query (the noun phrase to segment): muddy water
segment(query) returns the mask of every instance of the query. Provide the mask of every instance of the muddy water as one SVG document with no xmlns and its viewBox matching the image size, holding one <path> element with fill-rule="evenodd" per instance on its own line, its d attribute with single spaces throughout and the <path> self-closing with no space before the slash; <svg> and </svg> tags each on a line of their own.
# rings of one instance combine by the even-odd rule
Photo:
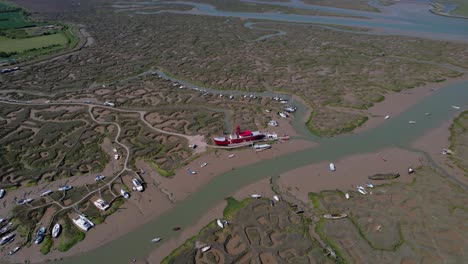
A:
<svg viewBox="0 0 468 264">
<path fill-rule="evenodd" d="M 175 3 L 193 6 L 195 10 L 187 11 L 162 11 L 152 12 L 136 11 L 135 15 L 152 15 L 166 12 L 180 14 L 191 14 L 224 17 L 235 17 L 243 19 L 257 19 L 281 22 L 310 23 L 315 23 L 333 25 L 353 26 L 374 29 L 375 34 L 415 36 L 420 37 L 443 40 L 451 40 L 468 41 L 468 20 L 442 16 L 438 16 L 429 12 L 431 7 L 429 4 L 413 3 L 404 3 L 392 5 L 387 7 L 379 6 L 380 12 L 370 12 L 345 9 L 304 4 L 296 1 L 291 3 L 276 2 L 270 2 L 267 4 L 330 12 L 340 14 L 357 16 L 363 18 L 341 17 L 335 17 L 273 13 L 238 12 L 234 12 L 218 10 L 211 5 L 180 1 L 167 3 Z M 149 5 L 166 4 L 160 2 L 146 2 L 142 5 Z M 247 2 L 262 2 L 251 0 Z"/>
</svg>

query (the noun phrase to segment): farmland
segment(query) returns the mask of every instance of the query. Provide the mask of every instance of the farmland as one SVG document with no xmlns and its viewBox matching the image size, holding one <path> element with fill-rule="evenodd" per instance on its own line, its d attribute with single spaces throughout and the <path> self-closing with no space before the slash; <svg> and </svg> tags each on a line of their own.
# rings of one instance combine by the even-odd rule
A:
<svg viewBox="0 0 468 264">
<path fill-rule="evenodd" d="M 72 47 L 76 44 L 76 38 L 73 32 L 68 26 L 60 24 L 50 24 L 44 21 L 40 21 L 30 18 L 31 14 L 25 10 L 19 7 L 6 4 L 0 5 L 0 59 L 6 59 L 19 61 L 32 59 L 49 53 L 67 48 Z"/>
<path fill-rule="evenodd" d="M 44 48 L 45 47 L 58 46 L 65 45 L 68 40 L 66 36 L 61 33 L 56 34 L 36 37 L 28 38 L 28 42 L 25 42 L 24 39 L 11 39 L 3 37 L 0 37 L 0 52 L 11 53 L 13 52 L 20 53 L 24 52 L 28 50 Z"/>
</svg>

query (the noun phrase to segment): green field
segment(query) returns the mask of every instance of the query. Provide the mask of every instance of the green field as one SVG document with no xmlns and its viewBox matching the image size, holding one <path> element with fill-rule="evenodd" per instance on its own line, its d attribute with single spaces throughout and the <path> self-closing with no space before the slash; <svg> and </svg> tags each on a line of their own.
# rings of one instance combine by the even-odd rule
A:
<svg viewBox="0 0 468 264">
<path fill-rule="evenodd" d="M 37 22 L 30 21 L 26 18 L 26 14 L 25 11 L 24 11 L 19 8 L 14 8 L 16 9 L 11 8 L 6 10 L 1 5 L 0 8 L 0 29 L 7 29 L 18 28 L 29 27 L 34 26 L 38 24 Z"/>
<path fill-rule="evenodd" d="M 50 46 L 55 45 L 64 45 L 68 43 L 68 39 L 64 33 L 60 33 L 56 34 L 34 37 L 25 39 L 12 39 L 0 36 L 0 52 L 18 52 L 18 53 L 33 49 L 39 49 Z"/>
</svg>

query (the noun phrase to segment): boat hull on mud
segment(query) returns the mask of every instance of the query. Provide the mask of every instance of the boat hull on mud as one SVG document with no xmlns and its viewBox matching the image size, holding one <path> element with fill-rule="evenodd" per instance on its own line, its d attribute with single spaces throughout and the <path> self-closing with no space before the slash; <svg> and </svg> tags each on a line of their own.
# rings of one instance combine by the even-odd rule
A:
<svg viewBox="0 0 468 264">
<path fill-rule="evenodd" d="M 261 140 L 265 138 L 265 134 L 261 132 L 257 131 L 253 131 L 253 132 L 249 130 L 241 131 L 239 126 L 237 126 L 236 129 L 236 133 L 232 134 L 228 136 L 218 137 L 214 137 L 213 140 L 214 144 L 218 145 L 219 146 L 229 146 L 238 144 L 246 142 Z"/>
</svg>

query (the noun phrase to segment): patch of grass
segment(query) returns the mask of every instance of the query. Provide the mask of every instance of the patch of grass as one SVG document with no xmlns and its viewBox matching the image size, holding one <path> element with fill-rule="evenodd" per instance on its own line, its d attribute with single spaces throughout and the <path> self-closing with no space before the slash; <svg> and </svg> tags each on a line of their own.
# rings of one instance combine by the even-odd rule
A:
<svg viewBox="0 0 468 264">
<path fill-rule="evenodd" d="M 172 171 L 167 171 L 163 169 L 151 160 L 149 160 L 147 159 L 146 161 L 160 176 L 169 178 L 170 177 L 174 176 L 176 174 Z"/>
<path fill-rule="evenodd" d="M 69 39 L 67 37 L 64 33 L 56 33 L 58 34 L 47 35 L 35 37 L 20 39 L 13 39 L 0 36 L 0 52 L 10 53 L 11 52 L 15 52 L 19 53 L 36 49 L 40 49 L 50 47 L 54 45 L 58 45 L 63 46 L 67 44 Z"/>
<path fill-rule="evenodd" d="M 229 219 L 232 218 L 235 213 L 249 204 L 251 200 L 248 198 L 245 199 L 241 201 L 239 201 L 231 197 L 227 197 L 229 198 L 226 198 L 227 205 L 224 210 L 223 213 L 224 218 L 225 218 Z"/>
<path fill-rule="evenodd" d="M 50 251 L 53 245 L 53 241 L 50 236 L 46 236 L 43 241 L 41 245 L 40 251 L 43 255 L 47 255 Z"/>
<path fill-rule="evenodd" d="M 68 216 L 64 216 L 66 217 L 63 217 L 63 232 L 60 238 L 60 241 L 57 247 L 57 249 L 61 252 L 65 252 L 69 250 L 71 248 L 77 243 L 85 239 L 85 233 L 77 229 L 74 225 L 71 220 Z"/>
<path fill-rule="evenodd" d="M 309 198 L 311 199 L 314 209 L 318 210 L 319 208 L 320 210 L 319 194 L 313 193 L 309 193 Z"/>
</svg>

